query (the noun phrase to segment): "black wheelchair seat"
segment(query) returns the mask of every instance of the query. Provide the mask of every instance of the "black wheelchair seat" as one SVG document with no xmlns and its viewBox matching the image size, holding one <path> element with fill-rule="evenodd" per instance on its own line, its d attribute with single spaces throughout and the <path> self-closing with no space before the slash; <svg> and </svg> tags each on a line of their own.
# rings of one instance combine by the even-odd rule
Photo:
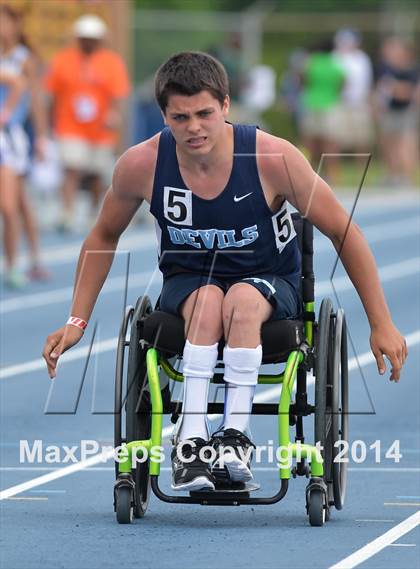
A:
<svg viewBox="0 0 420 569">
<path fill-rule="evenodd" d="M 143 322 L 142 338 L 149 346 L 153 347 L 167 357 L 182 355 L 185 343 L 184 320 L 180 317 L 157 310 L 148 315 Z M 281 320 L 279 321 L 271 321 L 264 323 L 261 330 L 263 351 L 263 363 L 277 363 L 286 361 L 291 351 L 296 350 L 305 340 L 303 320 Z M 219 356 L 222 360 L 222 352 L 224 345 L 223 339 L 219 343 Z"/>
</svg>

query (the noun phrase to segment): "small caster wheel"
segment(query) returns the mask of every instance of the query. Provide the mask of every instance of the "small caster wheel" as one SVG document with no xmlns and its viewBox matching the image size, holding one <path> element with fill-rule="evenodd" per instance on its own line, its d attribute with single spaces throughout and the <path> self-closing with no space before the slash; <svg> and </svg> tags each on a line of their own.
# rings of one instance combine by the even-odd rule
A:
<svg viewBox="0 0 420 569">
<path fill-rule="evenodd" d="M 130 524 L 133 520 L 133 492 L 131 487 L 127 486 L 121 486 L 116 489 L 116 515 L 118 523 L 123 524 Z"/>
<path fill-rule="evenodd" d="M 323 526 L 326 520 L 326 510 L 324 507 L 324 495 L 322 491 L 317 489 L 315 489 L 310 492 L 309 497 L 308 510 L 310 526 L 319 527 Z"/>
</svg>

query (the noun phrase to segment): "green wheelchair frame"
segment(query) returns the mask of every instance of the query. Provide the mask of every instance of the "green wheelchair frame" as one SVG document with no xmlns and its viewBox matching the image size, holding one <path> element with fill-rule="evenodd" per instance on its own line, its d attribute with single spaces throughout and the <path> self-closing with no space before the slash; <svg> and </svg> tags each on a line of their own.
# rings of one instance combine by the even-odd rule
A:
<svg viewBox="0 0 420 569">
<path fill-rule="evenodd" d="M 170 402 L 169 387 L 161 388 L 160 370 L 173 381 L 182 382 L 184 378 L 157 349 L 146 344 L 142 338 L 142 323 L 153 311 L 148 297 L 140 297 L 135 308 L 128 307 L 121 326 L 118 347 L 115 392 L 115 447 L 120 449 L 116 469 L 116 482 L 114 488 L 114 506 L 118 523 L 131 523 L 133 517 L 142 518 L 146 512 L 151 490 L 162 501 L 170 503 L 189 503 L 207 505 L 269 505 L 280 501 L 286 494 L 290 477 L 305 476 L 310 479 L 306 489 L 306 510 L 311 526 L 322 526 L 329 518 L 332 505 L 339 510 L 344 506 L 347 477 L 347 461 L 336 461 L 342 441 L 348 441 L 348 368 L 346 324 L 343 310 L 339 309 L 334 314 L 332 301 L 327 297 L 322 302 L 317 322 L 315 318 L 315 302 L 304 302 L 304 341 L 288 355 L 284 371 L 278 374 L 259 374 L 258 385 L 282 384 L 279 404 L 253 403 L 252 414 L 276 414 L 278 418 L 278 441 L 281 454 L 279 471 L 280 489 L 275 495 L 268 497 L 251 497 L 246 488 L 235 491 L 192 492 L 188 495 L 173 496 L 164 493 L 159 486 L 160 462 L 149 458 L 132 465 L 133 452 L 140 459 L 144 453 L 162 446 L 162 432 L 163 414 L 172 412 L 177 417 L 180 402 Z M 127 397 L 122 397 L 125 351 L 129 346 L 128 367 L 135 370 L 131 383 L 141 384 L 142 393 L 127 384 Z M 315 439 L 321 446 L 306 444 L 303 432 L 303 416 L 315 414 Z M 307 387 L 307 373 L 312 370 L 315 376 L 315 405 L 308 404 Z M 223 403 L 208 403 L 208 413 L 223 413 Z M 126 436 L 122 438 L 122 414 L 125 406 Z M 223 375 L 215 373 L 213 383 L 223 383 Z M 295 442 L 291 441 L 290 426 L 296 426 Z M 291 469 L 290 458 L 297 460 L 295 466 Z M 291 398 L 296 383 L 295 402 Z M 130 328 L 130 340 L 125 339 Z"/>
</svg>

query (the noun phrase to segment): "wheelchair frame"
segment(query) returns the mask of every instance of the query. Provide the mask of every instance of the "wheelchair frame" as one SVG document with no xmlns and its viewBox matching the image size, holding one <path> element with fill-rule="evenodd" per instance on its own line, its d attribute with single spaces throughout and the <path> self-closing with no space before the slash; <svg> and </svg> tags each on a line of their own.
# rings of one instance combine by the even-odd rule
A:
<svg viewBox="0 0 420 569">
<path fill-rule="evenodd" d="M 160 462 L 149 459 L 132 469 L 132 453 L 141 458 L 145 450 L 149 453 L 151 449 L 161 447 L 163 414 L 179 412 L 179 401 L 164 406 L 159 376 L 160 367 L 171 380 L 182 382 L 183 377 L 156 348 L 142 345 L 141 332 L 142 324 L 152 310 L 148 297 L 138 299 L 136 309 L 128 307 L 121 326 L 118 347 L 115 392 L 115 446 L 121 448 L 116 466 L 116 482 L 114 488 L 114 507 L 119 523 L 130 523 L 134 517 L 141 517 L 145 514 L 151 489 L 160 500 L 170 503 L 188 503 L 206 505 L 269 505 L 278 502 L 286 495 L 289 478 L 299 476 L 311 477 L 306 489 L 306 509 L 311 525 L 320 526 L 329 519 L 331 506 L 341 509 L 344 503 L 347 466 L 346 462 L 337 464 L 334 460 L 338 452 L 337 442 L 348 439 L 348 380 L 346 327 L 344 313 L 341 308 L 334 315 L 331 299 L 324 299 L 321 305 L 318 322 L 316 322 L 313 294 L 312 250 L 310 250 L 311 262 L 303 267 L 303 277 L 309 278 L 310 287 L 304 287 L 304 323 L 305 341 L 288 355 L 284 372 L 277 374 L 259 374 L 258 384 L 283 384 L 278 405 L 267 403 L 253 404 L 252 414 L 276 414 L 278 418 L 278 441 L 281 452 L 279 463 L 290 458 L 298 459 L 295 468 L 283 465 L 279 468 L 280 488 L 275 495 L 268 497 L 251 497 L 246 489 L 235 491 L 191 492 L 189 496 L 175 496 L 164 493 L 159 486 Z M 124 354 L 127 347 L 133 350 L 133 361 L 143 369 L 135 371 L 134 382 L 139 382 L 139 373 L 145 372 L 144 382 L 149 384 L 150 400 L 143 411 L 143 421 L 151 423 L 145 428 L 146 437 L 134 440 L 124 440 L 121 435 L 121 424 L 123 404 L 122 391 L 124 371 Z M 303 417 L 315 413 L 315 440 L 320 442 L 324 448 L 320 454 L 316 446 L 304 443 Z M 315 406 L 307 402 L 307 373 L 312 369 L 315 374 Z M 126 420 L 132 420 L 133 402 L 129 400 L 133 385 L 127 385 Z M 223 403 L 208 403 L 208 413 L 223 413 Z M 223 383 L 223 375 L 215 374 L 212 383 Z M 296 426 L 295 443 L 291 442 L 290 428 Z M 292 392 L 296 382 L 296 401 L 292 403 Z M 133 412 L 139 414 L 139 403 L 137 397 Z M 132 333 L 129 342 L 126 338 L 130 324 Z M 133 334 L 136 346 L 132 346 Z M 294 214 L 295 225 L 298 217 Z"/>
</svg>

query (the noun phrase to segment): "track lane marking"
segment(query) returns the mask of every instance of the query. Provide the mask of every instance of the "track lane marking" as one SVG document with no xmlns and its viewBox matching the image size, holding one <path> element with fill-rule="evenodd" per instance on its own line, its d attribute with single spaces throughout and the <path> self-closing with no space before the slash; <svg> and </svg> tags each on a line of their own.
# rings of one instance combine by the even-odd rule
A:
<svg viewBox="0 0 420 569">
<path fill-rule="evenodd" d="M 352 554 L 333 565 L 328 568 L 330 569 L 352 569 L 372 557 L 397 540 L 417 527 L 420 523 L 420 510 L 419 510 L 403 521 L 388 531 Z"/>
<path fill-rule="evenodd" d="M 393 235 L 388 230 L 390 225 L 389 221 L 363 226 L 362 230 L 367 240 L 371 243 L 388 239 L 396 239 L 413 235 L 420 231 L 420 216 L 413 216 L 403 220 L 403 222 L 393 223 Z M 78 258 L 83 241 L 83 238 L 79 241 L 65 245 L 55 245 L 48 247 L 43 247 L 41 253 L 41 259 L 50 266 L 76 262 Z M 133 251 L 152 249 L 157 247 L 156 233 L 154 229 L 150 228 L 140 230 L 136 230 L 123 235 L 120 241 L 118 251 L 129 249 Z M 328 240 L 326 245 L 325 243 L 326 237 L 316 235 L 314 244 L 319 252 L 333 248 Z M 19 254 L 17 261 L 19 267 L 24 267 L 27 263 L 27 254 Z M 0 274 L 4 273 L 4 258 L 0 257 Z M 360 227 L 360 222 L 355 221 Z"/>
<path fill-rule="evenodd" d="M 73 292 L 73 286 L 19 296 L 6 299 L 0 302 L 0 314 L 7 314 L 12 312 L 56 304 L 66 302 L 71 300 Z M 153 271 L 132 273 L 129 277 L 127 282 L 125 275 L 107 278 L 100 295 L 116 292 L 125 289 L 127 283 L 128 287 L 147 285 L 153 277 L 156 279 L 152 286 L 154 286 L 161 283 L 162 279 L 160 272 L 156 269 Z M 417 256 L 384 266 L 379 269 L 379 275 L 382 282 L 406 277 L 420 272 L 420 257 Z M 334 288 L 338 291 L 351 290 L 354 286 L 347 276 L 340 276 L 333 279 Z M 315 289 L 317 295 L 332 291 L 331 281 L 329 279 L 315 283 Z"/>
<path fill-rule="evenodd" d="M 0 492 L 0 501 L 6 498 L 23 492 L 30 489 L 90 467 L 102 462 L 109 460 L 114 454 L 114 450 L 108 450 L 83 461 L 56 470 L 52 472 L 20 484 L 14 486 Z M 375 361 L 373 355 L 370 351 L 349 360 L 349 372 L 359 366 L 363 366 L 371 364 Z M 256 395 L 254 402 L 264 402 L 269 401 L 281 392 L 281 385 L 274 388 L 267 389 Z M 406 336 L 407 345 L 416 344 L 420 342 L 420 329 Z M 162 439 L 170 435 L 173 430 L 173 426 L 163 429 L 162 434 Z M 314 379 L 312 375 L 307 382 L 308 386 L 314 383 Z M 210 415 L 210 421 L 215 419 L 221 415 Z"/>
<path fill-rule="evenodd" d="M 12 497 L 6 498 L 6 500 L 15 501 L 46 501 L 50 498 L 46 497 L 32 497 L 24 496 L 21 496 L 17 497 Z"/>
<path fill-rule="evenodd" d="M 82 239 L 73 244 L 54 245 L 50 247 L 44 247 L 41 252 L 41 260 L 50 266 L 53 265 L 60 265 L 68 263 L 76 263 L 84 240 Z M 157 247 L 156 233 L 154 229 L 146 229 L 146 230 L 129 233 L 121 238 L 117 250 L 118 254 L 126 250 L 135 251 L 153 249 Z M 24 267 L 27 263 L 27 254 L 19 254 L 17 261 L 18 267 Z M 4 273 L 4 258 L 0 257 L 0 274 Z"/>
<path fill-rule="evenodd" d="M 7 314 L 13 312 L 57 304 L 67 302 L 71 300 L 73 293 L 74 287 L 70 286 L 43 292 L 36 293 L 29 295 L 10 298 L 0 302 L 0 314 Z M 157 273 L 156 271 L 150 271 L 148 272 L 140 272 L 129 275 L 128 282 L 125 276 L 111 277 L 107 279 L 101 292 L 101 295 L 125 290 L 126 284 L 130 287 L 147 286 Z M 151 286 L 161 285 L 162 279 L 158 273 L 155 283 Z"/>
<path fill-rule="evenodd" d="M 414 500 L 419 499 L 420 501 L 420 496 L 396 496 L 397 499 L 406 500 Z"/>
<path fill-rule="evenodd" d="M 355 522 L 359 522 L 380 523 L 395 523 L 395 520 L 383 519 L 355 519 Z"/>
<path fill-rule="evenodd" d="M 370 350 L 362 354 L 352 358 L 348 361 L 348 365 L 349 373 L 355 369 L 360 365 L 362 367 L 376 362 L 373 354 Z M 420 343 L 420 329 L 419 329 L 405 336 L 407 345 L 409 347 Z M 276 386 L 267 390 L 263 393 L 270 394 L 272 398 L 280 394 L 281 388 L 280 386 Z M 308 378 L 307 385 L 309 386 L 313 384 L 315 380 L 312 374 L 308 374 Z"/>
<path fill-rule="evenodd" d="M 22 363 L 11 365 L 0 370 L 0 379 L 4 379 L 25 373 L 42 369 L 46 369 L 45 361 L 41 358 Z M 87 356 L 89 351 L 89 346 L 77 347 L 66 353 L 60 358 L 57 370 L 63 364 L 80 359 Z M 92 355 L 109 351 L 116 349 L 118 338 L 113 338 L 95 343 L 92 349 Z M 335 287 L 336 291 L 351 289 L 353 286 L 349 279 L 349 287 L 346 282 L 340 281 L 342 289 L 339 284 Z M 402 275 L 398 272 L 396 277 L 394 271 L 391 278 L 391 272 L 388 265 L 387 270 L 388 279 L 381 280 L 392 280 Z M 322 281 L 319 286 L 322 290 L 324 283 L 330 285 L 330 281 Z M 416 272 L 420 271 L 420 263 L 417 267 Z M 419 330 L 412 334 L 420 334 Z M 418 340 L 414 340 L 414 343 L 418 343 Z M 420 261 L 420 258 L 415 258 Z"/>
<path fill-rule="evenodd" d="M 395 506 L 402 507 L 418 507 L 420 506 L 420 502 L 384 502 L 384 506 L 389 507 Z"/>
</svg>

